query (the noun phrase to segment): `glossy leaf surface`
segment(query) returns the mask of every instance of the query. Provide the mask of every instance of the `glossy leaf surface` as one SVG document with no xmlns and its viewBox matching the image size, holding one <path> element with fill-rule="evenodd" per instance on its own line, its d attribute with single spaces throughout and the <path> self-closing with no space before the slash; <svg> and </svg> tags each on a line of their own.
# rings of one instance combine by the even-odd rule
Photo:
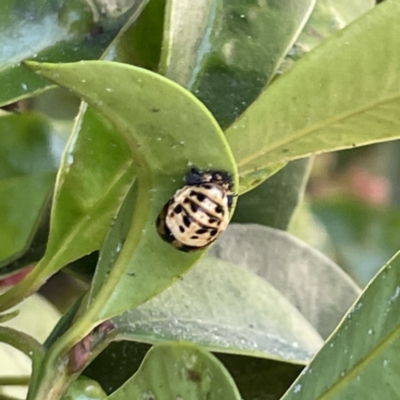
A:
<svg viewBox="0 0 400 400">
<path fill-rule="evenodd" d="M 290 0 L 285 2 L 274 0 L 266 2 L 231 0 L 209 0 L 199 3 L 170 0 L 167 7 L 163 52 L 161 61 L 160 72 L 192 91 L 211 111 L 221 126 L 225 129 L 255 99 L 273 76 L 281 60 L 294 42 L 305 23 L 315 4 L 315 0 Z"/>
<path fill-rule="evenodd" d="M 304 160 L 288 165 L 272 178 L 242 197 L 238 205 L 235 215 L 236 222 L 259 223 L 280 229 L 286 229 L 297 205 L 303 194 L 311 162 Z M 293 60 L 297 60 L 316 45 L 360 16 L 374 6 L 374 0 L 362 1 L 347 1 L 318 0 L 306 25 L 290 51 L 284 63 L 279 66 L 279 74 L 293 66 Z M 251 180 L 252 172 L 245 177 L 240 178 L 241 191 L 246 191 L 257 184 L 256 180 Z M 266 180 L 269 176 L 266 170 L 262 176 L 262 170 L 258 170 L 261 180 Z"/>
<path fill-rule="evenodd" d="M 306 364 L 322 344 L 320 337 L 296 309 L 274 288 L 266 281 L 252 273 L 231 263 L 208 257 L 201 260 L 184 278 L 153 299 L 139 307 L 113 319 L 120 338 L 150 343 L 154 343 L 172 340 L 187 340 L 207 348 L 211 351 L 247 355 L 277 360 L 285 362 Z"/>
<path fill-rule="evenodd" d="M 82 376 L 78 380 L 74 381 L 67 391 L 62 397 L 61 400 L 106 400 L 107 396 L 98 382 L 94 381 Z"/>
<path fill-rule="evenodd" d="M 117 1 L 112 4 L 102 0 L 94 2 L 83 0 L 70 0 L 66 2 L 59 0 L 34 0 L 27 2 L 22 2 L 18 0 L 8 0 L 0 2 L 0 85 L 2 89 L 0 96 L 0 104 L 7 104 L 29 96 L 34 92 L 50 87 L 50 82 L 36 75 L 20 62 L 33 57 L 38 61 L 66 62 L 99 58 L 127 21 L 136 18 L 147 2 L 142 0 Z"/>
<path fill-rule="evenodd" d="M 329 151 L 386 140 L 391 140 L 399 137 L 399 127 L 396 119 L 400 88 L 397 76 L 400 64 L 400 54 L 394 50 L 398 45 L 398 37 L 396 33 L 400 28 L 397 22 L 400 15 L 400 5 L 395 1 L 386 1 L 363 16 L 339 33 L 331 37 L 296 63 L 289 72 L 271 85 L 243 115 L 225 132 L 239 167 L 240 176 L 281 161 L 304 157 L 316 152 Z M 239 140 L 245 136 L 246 140 Z"/>
<path fill-rule="evenodd" d="M 206 398 L 210 400 L 240 400 L 241 397 L 231 377 L 221 363 L 211 354 L 189 343 L 169 343 L 155 346 L 148 352 L 138 372 L 120 388 L 109 396 L 109 400 L 126 400 L 134 398 L 166 400 L 181 398 L 189 400 L 201 400 Z"/>
<path fill-rule="evenodd" d="M 381 270 L 347 314 L 338 328 L 312 362 L 307 370 L 293 385 L 282 400 L 303 399 L 338 399 L 350 398 L 354 399 L 377 398 L 395 399 L 400 391 L 400 383 L 397 378 L 400 369 L 397 356 L 400 343 L 400 264 L 398 254 Z"/>
<path fill-rule="evenodd" d="M 181 87 L 157 75 L 144 70 L 116 63 L 102 62 L 83 62 L 78 64 L 50 65 L 35 65 L 35 69 L 58 82 L 67 86 L 104 113 L 113 123 L 117 131 L 126 142 L 136 165 L 138 192 L 131 230 L 118 260 L 119 267 L 114 267 L 107 282 L 108 294 L 104 294 L 106 302 L 101 311 L 102 318 L 106 318 L 139 304 L 170 284 L 172 279 L 186 270 L 199 258 L 200 253 L 187 254 L 178 251 L 168 244 L 163 242 L 156 232 L 155 225 L 156 216 L 170 196 L 182 185 L 185 174 L 192 165 L 205 169 L 211 168 L 226 171 L 234 175 L 235 168 L 228 147 L 218 126 L 203 105 Z M 134 279 L 121 279 L 126 268 L 135 275 Z M 151 271 L 147 266 L 152 265 Z"/>
</svg>

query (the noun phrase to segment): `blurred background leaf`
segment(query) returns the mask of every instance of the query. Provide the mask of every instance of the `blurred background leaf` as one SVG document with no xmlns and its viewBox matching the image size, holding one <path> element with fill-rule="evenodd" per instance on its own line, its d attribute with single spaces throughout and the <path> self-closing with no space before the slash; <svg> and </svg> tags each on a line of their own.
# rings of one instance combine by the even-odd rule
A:
<svg viewBox="0 0 400 400">
<path fill-rule="evenodd" d="M 54 135 L 52 127 L 47 119 L 37 114 L 26 113 L 22 115 L 12 114 L 0 115 L 0 157 L 1 161 L 0 170 L 0 218 L 2 222 L 0 226 L 0 260 L 3 260 L 22 250 L 28 243 L 30 235 L 33 234 L 34 226 L 38 224 L 45 201 L 53 187 L 60 157 L 58 145 L 60 141 L 58 137 Z"/>
<path fill-rule="evenodd" d="M 0 105 L 8 104 L 30 96 L 35 92 L 42 91 L 52 86 L 50 82 L 34 73 L 23 65 L 21 61 L 32 58 L 38 61 L 59 62 L 68 62 L 100 58 L 103 52 L 128 21 L 136 19 L 148 0 L 131 0 L 125 1 L 119 0 L 113 3 L 103 0 L 94 2 L 87 0 L 70 0 L 66 2 L 59 0 L 35 0 L 27 2 L 21 2 L 17 0 L 7 0 L 0 3 L 0 85 L 2 89 L 0 96 Z"/>
</svg>

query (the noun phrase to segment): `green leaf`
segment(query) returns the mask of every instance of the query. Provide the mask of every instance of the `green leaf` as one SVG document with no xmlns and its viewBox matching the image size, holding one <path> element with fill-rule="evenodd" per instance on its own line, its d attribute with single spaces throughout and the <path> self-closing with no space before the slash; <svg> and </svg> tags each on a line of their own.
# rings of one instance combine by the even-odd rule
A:
<svg viewBox="0 0 400 400">
<path fill-rule="evenodd" d="M 250 270 L 266 280 L 290 300 L 324 338 L 328 336 L 339 322 L 348 308 L 359 294 L 360 290 L 352 281 L 337 265 L 320 253 L 286 232 L 253 224 L 241 225 L 232 223 L 214 246 L 209 250 L 209 254 L 234 263 Z"/>
<path fill-rule="evenodd" d="M 213 353 L 222 363 L 229 372 L 244 399 L 265 399 L 278 400 L 290 386 L 304 367 L 300 365 L 274 361 L 255 357 L 232 354 Z M 108 393 L 112 393 L 137 371 L 145 355 L 151 346 L 145 343 L 122 341 L 111 343 L 85 370 L 85 375 L 100 382 Z"/>
<path fill-rule="evenodd" d="M 46 119 L 34 114 L 27 113 L 23 115 L 9 114 L 0 117 L 0 157 L 2 161 L 0 171 L 0 260 L 7 258 L 20 251 L 24 248 L 28 241 L 42 207 L 54 182 L 58 164 L 58 158 L 52 147 L 54 142 L 51 127 Z"/>
<path fill-rule="evenodd" d="M 14 275 L 13 273 L 28 266 L 28 270 L 30 265 L 35 263 L 42 258 L 45 253 L 49 234 L 50 214 L 52 191 L 47 194 L 44 204 L 40 210 L 27 241 L 22 249 L 0 263 L 0 270 L 2 275 Z M 24 273 L 22 270 L 20 274 Z"/>
<path fill-rule="evenodd" d="M 290 163 L 269 179 L 254 189 L 240 196 L 234 216 L 233 221 L 239 223 L 256 223 L 273 227 L 279 229 L 286 230 L 290 222 L 293 213 L 296 207 L 302 199 L 309 173 L 310 167 L 310 162 L 307 158 L 306 160 L 297 160 Z"/>
<path fill-rule="evenodd" d="M 255 222 L 281 229 L 287 229 L 290 220 L 304 192 L 310 166 L 310 162 L 306 160 L 290 163 L 274 177 L 263 183 L 259 187 L 241 197 L 235 215 L 235 221 L 247 223 Z M 288 54 L 286 61 L 279 67 L 280 71 L 288 69 L 293 63 L 292 59 L 300 58 L 304 53 L 309 51 L 318 43 L 363 14 L 375 5 L 373 0 L 364 1 L 346 1 L 318 0 L 308 21 L 301 34 Z M 242 177 L 240 183 L 242 190 L 247 192 L 253 185 L 249 185 L 248 181 L 253 173 L 249 173 L 246 178 Z M 261 180 L 268 179 L 267 173 Z"/>
<path fill-rule="evenodd" d="M 392 140 L 400 136 L 398 122 L 396 116 L 400 90 L 400 54 L 392 49 L 398 47 L 400 7 L 398 2 L 389 0 L 367 13 L 342 31 L 331 37 L 296 63 L 292 69 L 267 89 L 226 132 L 230 144 L 239 168 L 240 177 L 246 176 L 255 169 L 262 168 L 284 161 L 305 157 L 316 152 L 330 151 L 387 140 Z"/>
<path fill-rule="evenodd" d="M 274 288 L 265 280 L 234 264 L 213 258 L 207 257 L 201 260 L 184 278 L 150 301 L 111 320 L 118 332 L 118 338 L 150 343 L 154 343 L 171 340 L 188 340 L 212 351 L 255 356 L 292 363 L 306 364 L 322 344 L 320 337 L 299 312 Z"/>
<path fill-rule="evenodd" d="M 20 311 L 16 310 L 15 311 L 7 313 L 8 314 L 1 314 L 0 317 L 0 323 L 3 324 L 3 323 L 8 321 L 18 316 L 19 312 Z"/>
<path fill-rule="evenodd" d="M 205 169 L 211 168 L 226 171 L 232 175 L 236 188 L 237 183 L 233 159 L 220 129 L 206 108 L 195 98 L 178 85 L 156 74 L 137 68 L 112 62 L 97 61 L 72 64 L 30 64 L 36 70 L 68 87 L 75 93 L 80 95 L 111 120 L 115 128 L 115 134 L 125 141 L 131 156 L 129 160 L 135 163 L 137 177 L 135 183 L 137 187 L 134 211 L 127 238 L 107 279 L 87 311 L 86 315 L 55 343 L 48 352 L 41 386 L 31 391 L 29 399 L 39 398 L 49 391 L 54 380 L 50 379 L 58 369 L 53 368 L 75 343 L 89 333 L 96 324 L 140 304 L 164 289 L 176 278 L 190 268 L 203 252 L 188 254 L 178 251 L 161 239 L 155 229 L 156 217 L 166 202 L 178 188 L 182 187 L 185 174 L 192 165 Z M 81 252 L 82 238 L 88 237 L 85 230 L 79 235 L 66 236 L 75 240 L 77 244 L 65 246 L 65 235 L 70 232 L 65 210 L 71 202 L 72 190 L 65 190 L 65 200 L 58 199 L 53 212 L 54 237 L 49 240 L 48 251 L 60 251 L 69 256 Z M 3 309 L 20 299 L 16 294 L 20 295 L 29 282 L 30 274 L 24 281 L 5 294 L 2 299 Z M 90 189 L 95 181 L 91 179 L 91 170 L 80 171 L 81 177 L 80 184 Z M 43 262 L 42 269 L 32 275 L 38 277 L 51 273 L 57 267 L 54 262 L 46 266 Z M 78 161 L 78 157 L 69 160 L 70 156 L 67 150 L 64 160 L 71 169 Z M 108 164 L 102 164 L 103 153 L 98 153 L 99 161 L 103 169 L 108 169 Z M 60 223 L 56 223 L 56 206 L 60 206 Z M 98 183 L 102 194 L 105 188 Z"/>
<path fill-rule="evenodd" d="M 16 0 L 8 0 L 0 2 L 0 87 L 2 88 L 0 96 L 0 105 L 7 104 L 31 96 L 32 93 L 43 90 L 51 86 L 47 80 L 36 75 L 20 62 L 26 59 L 34 58 L 38 61 L 67 62 L 99 58 L 127 21 L 137 18 L 147 1 L 142 0 L 136 1 L 130 0 L 122 7 L 116 9 L 103 0 L 94 3 L 86 0 L 70 0 L 66 2 L 59 0 L 32 0 L 27 3 Z"/>
<path fill-rule="evenodd" d="M 22 281 L 0 297 L 5 308 L 20 301 L 34 291 L 50 276 L 64 266 L 77 259 L 98 249 L 107 232 L 109 224 L 131 183 L 132 177 L 131 161 L 129 153 L 124 141 L 114 130 L 110 123 L 96 111 L 92 110 L 85 114 L 84 123 L 76 125 L 83 130 L 79 136 L 75 130 L 66 148 L 58 174 L 57 184 L 55 189 L 49 236 L 45 255 L 30 274 Z"/>
<path fill-rule="evenodd" d="M 196 4 L 174 0 L 170 0 L 167 5 L 167 11 L 164 36 L 164 43 L 160 69 L 161 73 L 192 91 L 210 110 L 223 128 L 231 124 L 258 95 L 273 76 L 280 62 L 294 42 L 311 12 L 316 0 L 292 0 L 283 2 L 279 0 L 264 2 L 229 0 L 208 1 Z"/>
<path fill-rule="evenodd" d="M 297 40 L 294 46 L 289 53 L 288 57 L 295 60 L 308 52 L 322 41 L 349 24 L 374 7 L 376 3 L 375 0 L 317 0 L 316 4 L 311 16 Z"/>
<path fill-rule="evenodd" d="M 62 396 L 61 400 L 103 400 L 107 399 L 107 396 L 98 382 L 92 380 L 85 377 L 80 377 L 78 380 L 74 381 L 67 391 L 64 396 Z"/>
<path fill-rule="evenodd" d="M 397 207 L 393 207 L 367 203 L 361 200 L 352 198 L 336 198 L 338 199 L 316 201 L 312 202 L 312 210 L 318 218 L 325 226 L 334 245 L 336 254 L 341 261 L 345 270 L 362 286 L 366 285 L 385 261 L 400 248 L 397 236 L 400 222 L 400 213 Z"/>
<path fill-rule="evenodd" d="M 215 400 L 240 400 L 241 397 L 232 379 L 221 363 L 209 353 L 189 343 L 170 343 L 155 345 L 147 354 L 138 372 L 120 388 L 108 397 L 111 400 L 136 399 L 148 399 L 167 400 L 181 398 L 187 400 L 200 400 L 204 399 Z"/>
<path fill-rule="evenodd" d="M 360 399 L 373 398 L 396 399 L 400 390 L 398 358 L 400 323 L 400 303 L 399 299 L 400 289 L 400 261 L 398 253 L 385 266 L 365 290 L 358 300 L 349 311 L 338 328 L 312 362 L 283 398 L 283 400 L 344 399 Z"/>
<path fill-rule="evenodd" d="M 189 167 L 193 165 L 204 169 L 210 168 L 227 171 L 235 177 L 235 167 L 223 134 L 207 109 L 188 92 L 172 82 L 148 71 L 122 64 L 98 61 L 59 65 L 44 64 L 31 66 L 43 74 L 70 88 L 106 115 L 114 124 L 118 132 L 126 141 L 137 169 L 137 179 L 138 191 L 131 229 L 117 261 L 109 276 L 106 291 L 102 293 L 106 302 L 98 312 L 100 318 L 105 319 L 138 305 L 163 289 L 175 278 L 189 268 L 199 257 L 202 252 L 187 254 L 178 251 L 160 239 L 155 228 L 155 219 L 164 204 L 175 191 L 182 186 L 183 179 Z M 135 275 L 135 279 L 121 279 L 125 271 Z"/>
<path fill-rule="evenodd" d="M 157 71 L 160 58 L 162 39 L 164 15 L 165 4 L 166 0 L 151 0 L 144 9 L 135 22 L 124 32 L 114 40 L 103 55 L 102 59 L 115 61 L 128 64 L 139 66 L 153 71 Z"/>
</svg>

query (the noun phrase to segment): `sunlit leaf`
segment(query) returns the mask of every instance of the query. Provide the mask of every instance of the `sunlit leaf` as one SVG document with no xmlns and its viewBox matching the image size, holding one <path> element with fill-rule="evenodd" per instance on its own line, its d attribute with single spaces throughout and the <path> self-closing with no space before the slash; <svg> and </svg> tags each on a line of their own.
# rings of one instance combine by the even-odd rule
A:
<svg viewBox="0 0 400 400">
<path fill-rule="evenodd" d="M 331 37 L 296 63 L 290 71 L 271 85 L 226 132 L 230 144 L 239 168 L 240 177 L 258 169 L 281 162 L 304 157 L 316 152 L 330 151 L 387 140 L 392 140 L 400 136 L 397 112 L 400 95 L 400 80 L 398 76 L 400 69 L 400 54 L 392 49 L 398 48 L 400 35 L 395 33 L 400 29 L 398 22 L 400 14 L 400 4 L 395 1 L 386 1 L 361 17 L 339 33 Z"/>
</svg>

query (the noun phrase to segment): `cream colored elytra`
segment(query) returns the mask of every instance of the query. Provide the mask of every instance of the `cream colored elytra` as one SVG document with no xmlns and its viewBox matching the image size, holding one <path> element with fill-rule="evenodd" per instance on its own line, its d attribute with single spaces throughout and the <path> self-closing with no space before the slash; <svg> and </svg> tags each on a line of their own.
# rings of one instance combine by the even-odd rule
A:
<svg viewBox="0 0 400 400">
<path fill-rule="evenodd" d="M 177 191 L 171 199 L 164 206 L 157 219 L 157 230 L 162 238 L 180 250 L 185 251 L 190 251 L 203 249 L 215 240 L 221 232 L 225 230 L 229 222 L 229 211 L 232 200 L 232 196 L 228 182 L 212 182 L 210 178 L 206 183 L 202 183 L 195 185 L 188 185 Z"/>
</svg>

